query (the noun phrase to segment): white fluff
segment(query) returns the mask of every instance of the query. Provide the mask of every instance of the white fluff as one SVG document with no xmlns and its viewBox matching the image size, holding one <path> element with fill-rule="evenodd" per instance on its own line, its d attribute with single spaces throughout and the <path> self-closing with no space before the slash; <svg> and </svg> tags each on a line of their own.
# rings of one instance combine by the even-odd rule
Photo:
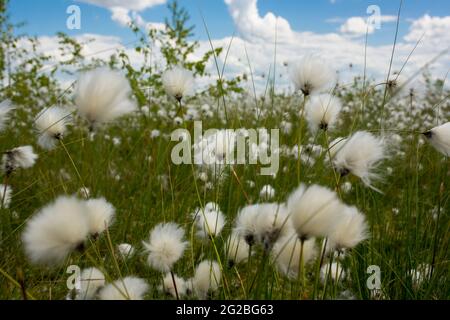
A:
<svg viewBox="0 0 450 320">
<path fill-rule="evenodd" d="M 326 237 L 335 225 L 338 219 L 338 214 L 342 209 L 343 205 L 338 198 L 335 192 L 327 188 L 317 185 L 312 185 L 306 188 L 304 185 L 300 185 L 289 197 L 287 202 L 288 210 L 291 218 L 292 224 L 297 233 L 299 238 L 320 237 Z"/>
<path fill-rule="evenodd" d="M 86 214 L 86 208 L 83 202 L 75 198 L 61 196 L 54 202 L 43 208 L 29 220 L 26 226 L 22 237 L 26 253 L 33 263 L 52 265 L 62 262 L 71 251 L 82 246 L 88 235 L 89 229 L 89 225 Z"/>
<path fill-rule="evenodd" d="M 238 264 L 246 261 L 249 257 L 250 251 L 250 247 L 244 239 L 234 230 L 233 230 L 226 242 L 225 250 L 228 261 L 230 265 Z"/>
<path fill-rule="evenodd" d="M 213 203 L 208 203 L 204 209 L 198 208 L 193 214 L 194 220 L 196 225 L 197 233 L 196 233 L 198 237 L 203 239 L 213 237 L 219 235 L 223 228 L 226 222 L 226 220 L 223 214 L 218 207 Z"/>
<path fill-rule="evenodd" d="M 385 151 L 385 145 L 383 139 L 376 137 L 370 133 L 363 131 L 359 131 L 350 136 L 336 154 L 333 161 L 335 167 L 342 176 L 351 173 L 361 179 L 365 185 L 377 191 L 371 184 L 373 180 L 378 178 L 377 174 L 373 172 L 380 161 L 386 158 Z"/>
<path fill-rule="evenodd" d="M 277 239 L 283 236 L 293 229 L 289 220 L 287 209 L 284 204 L 272 203 L 262 203 L 258 205 L 258 214 L 256 218 L 256 232 L 257 240 L 263 245 L 266 250 L 269 250 Z"/>
<path fill-rule="evenodd" d="M 419 264 L 416 269 L 411 269 L 409 272 L 409 276 L 411 277 L 412 283 L 415 288 L 420 287 L 421 284 L 425 281 L 429 279 L 430 273 L 431 268 L 429 264 Z"/>
<path fill-rule="evenodd" d="M 265 199 L 263 200 L 268 200 L 272 199 L 275 195 L 275 189 L 270 185 L 264 185 L 261 190 L 260 193 L 260 198 Z"/>
<path fill-rule="evenodd" d="M 300 264 L 301 242 L 294 232 L 279 239 L 274 245 L 271 254 L 272 259 L 280 272 L 293 279 L 297 278 Z M 307 265 L 315 257 L 317 252 L 314 238 L 304 241 L 302 257 L 303 266 Z"/>
<path fill-rule="evenodd" d="M 145 280 L 135 277 L 129 276 L 122 279 L 117 280 L 113 283 L 109 284 L 99 291 L 99 296 L 101 300 L 143 300 L 144 296 L 149 289 L 149 287 Z"/>
<path fill-rule="evenodd" d="M 346 276 L 346 272 L 345 271 L 342 267 L 341 263 L 340 263 L 332 262 L 334 263 L 329 263 L 322 266 L 320 270 L 320 278 L 322 283 L 325 283 L 330 281 L 342 281 L 344 280 Z"/>
<path fill-rule="evenodd" d="M 183 241 L 184 235 L 184 230 L 174 223 L 163 223 L 158 225 L 150 232 L 149 242 L 142 242 L 149 254 L 147 261 L 150 266 L 161 272 L 170 272 L 174 264 L 181 258 L 188 243 Z"/>
<path fill-rule="evenodd" d="M 329 149 L 327 153 L 327 157 L 328 156 L 328 152 L 332 159 L 333 158 L 339 150 L 344 146 L 347 139 L 348 138 L 337 137 L 339 138 L 336 138 L 332 141 L 329 144 Z"/>
<path fill-rule="evenodd" d="M 112 224 L 113 219 L 115 215 L 115 209 L 113 205 L 108 202 L 103 198 L 96 199 L 90 199 L 85 202 L 89 224 L 89 230 L 91 235 L 97 236 L 103 232 L 107 228 Z"/>
<path fill-rule="evenodd" d="M 92 127 L 101 123 L 109 122 L 128 113 L 135 111 L 137 108 L 136 103 L 130 98 L 132 91 L 129 83 L 125 76 L 118 72 L 105 68 L 99 68 L 85 73 L 81 75 L 77 83 L 75 99 L 75 103 L 78 109 L 79 113 L 89 121 Z"/>
<path fill-rule="evenodd" d="M 222 273 L 219 265 L 216 261 L 204 260 L 197 266 L 193 280 L 193 290 L 197 297 L 201 299 L 207 299 L 208 293 L 216 291 L 220 285 L 221 281 Z"/>
<path fill-rule="evenodd" d="M 238 214 L 235 221 L 235 230 L 250 246 L 254 245 L 257 239 L 257 228 L 258 204 L 249 205 L 241 209 Z"/>
<path fill-rule="evenodd" d="M 10 186 L 6 186 L 6 189 L 4 184 L 0 184 L 0 208 L 2 208 L 2 204 L 4 209 L 5 208 L 9 208 L 11 200 L 11 198 L 12 190 Z M 3 203 L 2 202 L 3 200 Z"/>
<path fill-rule="evenodd" d="M 80 289 L 77 293 L 76 300 L 89 300 L 94 298 L 97 293 L 99 289 L 105 285 L 105 277 L 103 273 L 98 269 L 93 267 L 94 268 L 88 268 L 83 270 L 80 277 Z"/>
<path fill-rule="evenodd" d="M 158 287 L 159 291 L 170 295 L 175 298 L 177 297 L 172 277 L 170 273 L 168 273 L 164 276 L 163 280 L 163 284 Z M 179 297 L 184 296 L 186 295 L 188 287 L 186 281 L 182 278 L 178 277 L 175 273 L 174 276 L 176 287 L 178 294 Z"/>
<path fill-rule="evenodd" d="M 445 124 L 435 127 L 428 131 L 424 133 L 431 145 L 437 150 L 444 155 L 448 157 L 450 156 L 450 122 L 445 123 Z"/>
<path fill-rule="evenodd" d="M 70 112 L 60 107 L 50 107 L 50 108 L 42 110 L 37 116 L 35 120 L 35 126 L 38 132 L 38 143 L 41 147 L 45 149 L 50 150 L 54 148 L 58 140 L 62 139 L 67 129 L 67 126 L 70 122 Z"/>
<path fill-rule="evenodd" d="M 329 240 L 333 247 L 338 250 L 349 249 L 353 248 L 368 237 L 367 224 L 366 220 L 364 215 L 359 212 L 357 208 L 349 206 L 345 206 L 345 207 L 341 214 L 339 219 L 336 224 L 334 228 L 331 232 L 329 236 Z"/>
<path fill-rule="evenodd" d="M 293 64 L 290 70 L 291 79 L 295 85 L 296 90 L 302 91 L 304 95 L 308 95 L 313 94 L 321 90 L 326 89 L 333 84 L 335 78 L 335 74 L 331 68 L 320 57 L 310 54 L 301 58 L 298 62 Z"/>
<path fill-rule="evenodd" d="M 130 258 L 130 257 L 134 255 L 135 251 L 134 247 L 130 244 L 126 243 L 122 243 L 117 246 L 117 249 L 121 258 L 124 259 Z"/>
<path fill-rule="evenodd" d="M 194 86 L 194 78 L 192 72 L 183 68 L 179 67 L 174 67 L 165 71 L 162 76 L 162 82 L 165 90 L 168 95 L 173 97 L 180 101 L 181 99 L 190 94 L 191 94 Z"/>
<path fill-rule="evenodd" d="M 6 125 L 6 121 L 7 123 L 9 120 L 9 114 L 12 110 L 16 109 L 15 108 L 9 100 L 5 100 L 0 103 L 0 132 L 3 131 Z"/>
<path fill-rule="evenodd" d="M 35 163 L 38 155 L 34 153 L 32 146 L 20 146 L 22 147 L 17 147 L 8 151 L 6 151 L 2 158 L 2 168 L 5 174 L 9 174 L 19 168 L 26 169 L 32 167 Z"/>
<path fill-rule="evenodd" d="M 318 129 L 325 130 L 329 130 L 334 128 L 337 118 L 342 107 L 340 100 L 336 97 L 329 94 L 321 94 L 312 96 L 307 102 L 305 106 L 305 115 L 310 131 L 313 133 L 317 132 Z"/>
</svg>

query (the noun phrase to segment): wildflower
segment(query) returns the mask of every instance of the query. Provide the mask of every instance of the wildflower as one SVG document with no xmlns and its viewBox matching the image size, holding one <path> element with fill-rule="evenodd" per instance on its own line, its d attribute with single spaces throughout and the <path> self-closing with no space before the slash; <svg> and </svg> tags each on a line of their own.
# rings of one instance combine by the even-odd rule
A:
<svg viewBox="0 0 450 320">
<path fill-rule="evenodd" d="M 89 225 L 89 231 L 92 236 L 96 237 L 100 234 L 107 228 L 111 225 L 113 219 L 115 214 L 115 208 L 108 202 L 103 198 L 96 199 L 90 199 L 85 202 L 88 217 Z"/>
<path fill-rule="evenodd" d="M 271 252 L 271 256 L 279 271 L 281 272 L 291 279 L 297 278 L 300 264 L 300 254 L 302 254 L 302 265 L 308 264 L 316 255 L 316 250 L 315 239 L 311 238 L 303 242 L 303 251 L 301 248 L 301 243 L 295 232 L 294 232 L 289 235 L 284 236 L 276 241 Z"/>
<path fill-rule="evenodd" d="M 378 175 L 372 172 L 382 159 L 386 158 L 385 152 L 384 141 L 365 131 L 358 131 L 345 141 L 345 143 L 336 154 L 333 161 L 334 166 L 341 176 L 347 175 L 350 173 L 360 178 L 365 185 L 379 192 L 382 192 L 371 185 L 373 179 L 378 179 Z"/>
<path fill-rule="evenodd" d="M 228 238 L 226 242 L 225 250 L 229 265 L 232 266 L 246 261 L 249 257 L 250 251 L 250 247 L 246 241 L 235 231 L 233 231 Z"/>
<path fill-rule="evenodd" d="M 174 67 L 165 71 L 162 76 L 162 82 L 165 90 L 168 95 L 173 97 L 180 102 L 183 98 L 191 93 L 193 89 L 194 85 L 194 78 L 192 72 L 188 70 L 184 69 L 180 67 Z"/>
<path fill-rule="evenodd" d="M 359 212 L 357 208 L 348 206 L 345 206 L 345 208 L 342 212 L 338 221 L 331 232 L 329 236 L 330 243 L 332 243 L 335 249 L 339 250 L 346 249 L 350 249 L 354 247 L 359 243 L 364 240 L 368 237 L 367 226 L 366 220 L 364 215 Z"/>
<path fill-rule="evenodd" d="M 52 107 L 47 109 L 42 110 L 38 115 L 35 120 L 35 125 L 39 135 L 38 143 L 41 147 L 45 149 L 50 150 L 54 148 L 57 141 L 61 140 L 66 132 L 67 126 L 70 122 L 70 113 L 66 110 L 60 107 Z"/>
<path fill-rule="evenodd" d="M 238 234 L 244 239 L 249 246 L 254 245 L 257 239 L 257 228 L 256 223 L 258 215 L 258 204 L 249 205 L 241 209 L 238 214 L 236 220 L 235 225 L 236 225 L 235 229 Z"/>
<path fill-rule="evenodd" d="M 117 246 L 118 251 L 121 258 L 126 259 L 130 257 L 134 254 L 135 250 L 133 246 L 130 244 L 126 243 L 122 243 Z"/>
<path fill-rule="evenodd" d="M 337 196 L 336 193 L 327 188 L 316 185 L 307 187 L 301 185 L 289 196 L 287 204 L 293 227 L 296 231 L 300 239 L 305 240 L 311 237 L 326 237 L 335 225 L 338 218 L 338 214 L 343 206 Z"/>
<path fill-rule="evenodd" d="M 6 122 L 10 121 L 9 120 L 9 114 L 12 110 L 16 109 L 15 108 L 9 100 L 5 100 L 0 103 L 0 132 L 4 130 Z"/>
<path fill-rule="evenodd" d="M 81 115 L 87 119 L 90 123 L 90 128 L 92 129 L 99 124 L 111 121 L 126 114 L 136 110 L 136 103 L 129 98 L 132 92 L 129 82 L 123 75 L 116 71 L 110 70 L 106 68 L 99 68 L 85 73 L 79 78 L 76 89 L 75 103 Z"/>
<path fill-rule="evenodd" d="M 10 186 L 2 184 L 0 184 L 0 208 L 9 208 L 10 202 L 11 202 L 11 198 L 12 190 Z"/>
<path fill-rule="evenodd" d="M 196 295 L 201 299 L 206 299 L 209 293 L 216 291 L 220 285 L 222 273 L 219 265 L 216 261 L 204 260 L 197 266 L 193 280 L 193 288 Z"/>
<path fill-rule="evenodd" d="M 5 174 L 5 175 L 9 175 L 14 171 L 20 168 L 26 169 L 32 167 L 35 163 L 35 162 L 38 157 L 34 152 L 32 146 L 20 146 L 22 147 L 17 147 L 8 151 L 6 151 L 2 158 L 2 168 Z"/>
<path fill-rule="evenodd" d="M 99 269 L 92 267 L 94 268 L 88 268 L 83 270 L 80 277 L 80 289 L 76 296 L 77 300 L 89 300 L 94 298 L 101 287 L 105 286 L 105 278 L 103 273 Z"/>
<path fill-rule="evenodd" d="M 307 96 L 326 88 L 332 83 L 335 77 L 334 73 L 332 70 L 323 60 L 312 54 L 304 56 L 300 61 L 292 65 L 290 72 L 291 74 L 291 79 L 295 85 L 296 90 L 301 90 L 304 95 Z"/>
<path fill-rule="evenodd" d="M 272 199 L 275 195 L 275 189 L 270 185 L 264 185 L 261 190 L 260 193 L 260 197 L 266 200 L 268 200 Z"/>
<path fill-rule="evenodd" d="M 200 238 L 209 238 L 217 236 L 222 230 L 224 226 L 226 221 L 224 216 L 216 204 L 208 203 L 204 209 L 198 208 L 193 214 L 194 221 L 196 225 L 197 231 L 197 236 Z"/>
<path fill-rule="evenodd" d="M 450 157 L 450 122 L 445 123 L 445 124 L 435 127 L 430 130 L 423 133 L 423 134 L 428 140 L 434 148 L 447 157 Z"/>
<path fill-rule="evenodd" d="M 143 279 L 131 276 L 129 276 L 122 279 L 117 280 L 113 283 L 109 284 L 100 290 L 99 294 L 100 300 L 143 300 L 144 296 L 149 289 L 148 285 Z"/>
<path fill-rule="evenodd" d="M 263 244 L 265 250 L 270 250 L 273 244 L 277 239 L 285 234 L 290 230 L 292 230 L 285 205 L 276 203 L 263 203 L 258 205 L 258 215 L 256 219 L 256 235 L 259 242 Z"/>
<path fill-rule="evenodd" d="M 62 196 L 52 203 L 44 207 L 35 215 L 28 222 L 22 237 L 26 253 L 33 263 L 50 265 L 60 263 L 74 250 L 82 250 L 89 231 L 89 223 L 87 217 L 85 204 L 81 201 L 74 198 Z"/>
<path fill-rule="evenodd" d="M 320 278 L 323 284 L 327 282 L 329 277 L 334 281 L 341 281 L 345 279 L 346 275 L 346 273 L 341 264 L 336 262 L 332 262 L 334 263 L 329 263 L 322 266 L 320 270 Z"/>
<path fill-rule="evenodd" d="M 150 266 L 161 272 L 167 272 L 171 271 L 174 264 L 181 258 L 188 242 L 183 242 L 184 232 L 176 223 L 163 223 L 156 226 L 150 233 L 149 242 L 142 242 L 149 254 L 147 261 Z"/>
<path fill-rule="evenodd" d="M 172 278 L 171 274 L 167 273 L 164 277 L 162 286 L 158 287 L 159 291 L 163 292 L 175 298 L 177 297 L 177 292 L 179 296 L 186 296 L 188 287 L 186 281 L 182 278 L 181 278 L 174 274 L 174 278 Z M 172 280 L 175 279 L 175 286 L 174 287 L 174 281 Z M 176 285 L 176 291 L 175 288 Z"/>
<path fill-rule="evenodd" d="M 326 131 L 333 128 L 336 122 L 338 116 L 341 109 L 341 103 L 338 98 L 328 94 L 313 95 L 307 102 L 305 106 L 305 116 L 309 126 L 310 132 L 315 133 L 319 129 Z"/>
</svg>

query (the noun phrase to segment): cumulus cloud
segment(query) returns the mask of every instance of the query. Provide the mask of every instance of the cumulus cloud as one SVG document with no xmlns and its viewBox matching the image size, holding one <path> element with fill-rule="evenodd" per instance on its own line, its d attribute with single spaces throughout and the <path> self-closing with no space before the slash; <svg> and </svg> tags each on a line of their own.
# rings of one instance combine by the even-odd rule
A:
<svg viewBox="0 0 450 320">
<path fill-rule="evenodd" d="M 167 0 L 78 0 L 79 2 L 83 2 L 110 9 L 119 7 L 124 9 L 136 11 L 141 11 L 154 6 L 164 4 Z"/>
<path fill-rule="evenodd" d="M 381 23 L 396 22 L 397 20 L 397 16 L 386 15 L 377 17 L 378 21 L 374 21 L 376 17 L 351 17 L 346 20 L 340 27 L 339 31 L 344 34 L 352 36 L 359 36 L 367 34 L 365 33 L 371 34 L 375 31 L 377 22 L 379 23 L 381 28 Z"/>
<path fill-rule="evenodd" d="M 419 19 L 412 21 L 408 34 L 404 37 L 405 41 L 410 41 L 415 42 L 419 40 L 423 35 L 430 39 L 436 39 L 438 42 L 450 44 L 450 16 L 440 17 L 432 17 L 426 14 Z M 443 38 L 447 41 L 441 42 Z"/>
</svg>

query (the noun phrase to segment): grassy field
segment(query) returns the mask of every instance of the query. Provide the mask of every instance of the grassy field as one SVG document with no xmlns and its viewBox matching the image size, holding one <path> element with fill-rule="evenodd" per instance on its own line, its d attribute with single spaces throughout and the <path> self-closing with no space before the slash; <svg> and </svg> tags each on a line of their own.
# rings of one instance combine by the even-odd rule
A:
<svg viewBox="0 0 450 320">
<path fill-rule="evenodd" d="M 213 299 L 450 299 L 449 231 L 450 221 L 450 162 L 430 145 L 421 133 L 448 120 L 450 115 L 449 92 L 443 89 L 443 82 L 430 81 L 428 87 L 411 93 L 406 86 L 397 91 L 356 77 L 353 83 L 338 85 L 332 93 L 341 99 L 343 106 L 335 129 L 311 135 L 301 111 L 304 103 L 302 94 L 276 94 L 274 90 L 268 90 L 265 96 L 255 98 L 251 92 L 227 93 L 215 98 L 208 90 L 183 100 L 182 113 L 176 100 L 162 94 L 140 97 L 138 111 L 90 133 L 87 123 L 77 115 L 64 138 L 53 150 L 47 151 L 38 146 L 34 122 L 38 109 L 17 105 L 6 128 L 0 135 L 0 150 L 5 151 L 21 145 L 32 145 L 39 157 L 31 169 L 18 170 L 6 181 L 13 191 L 10 207 L 0 209 L 0 299 L 64 299 L 71 294 L 67 288 L 68 266 L 95 267 L 103 272 L 108 283 L 126 276 L 141 277 L 149 286 L 145 299 L 176 299 L 158 290 L 164 275 L 149 266 L 142 241 L 147 241 L 152 228 L 162 222 L 176 222 L 185 230 L 188 245 L 181 259 L 174 266 L 173 272 L 181 278 L 193 278 L 197 264 L 206 259 L 218 261 L 222 273 L 219 288 L 209 294 Z M 321 185 L 339 191 L 343 202 L 357 207 L 367 218 L 370 236 L 356 247 L 335 258 L 347 275 L 338 280 L 321 281 L 318 265 L 321 251 L 303 270 L 304 277 L 288 278 L 279 270 L 270 255 L 256 244 L 248 261 L 233 265 L 229 263 L 225 250 L 225 245 L 239 209 L 247 205 L 269 201 L 283 203 L 300 183 Z M 82 195 L 83 186 L 89 189 L 91 198 L 104 197 L 117 209 L 114 223 L 96 240 L 89 243 L 83 252 L 74 252 L 54 269 L 32 264 L 24 252 L 22 234 L 27 221 L 43 207 L 61 195 Z M 197 165 L 174 165 L 170 154 L 177 143 L 169 138 L 176 128 L 187 128 L 192 133 L 194 120 L 201 120 L 204 128 L 248 129 L 255 128 L 280 129 L 279 172 L 274 176 L 260 176 L 260 165 L 228 165 L 220 178 L 210 175 L 207 181 L 200 177 Z M 359 130 L 365 130 L 384 139 L 389 155 L 376 169 L 382 179 L 373 183 L 382 193 L 367 187 L 356 176 L 350 175 L 337 180 L 328 157 L 329 142 L 338 137 L 346 137 Z M 197 239 L 192 213 L 209 202 L 217 202 L 226 219 L 226 225 L 218 236 L 207 240 Z M 367 285 L 368 267 L 377 265 L 382 273 L 380 290 L 370 290 Z M 136 251 L 127 258 L 122 258 L 116 246 L 122 243 L 130 243 Z M 271 185 L 276 192 L 267 200 L 260 194 L 264 185 Z M 72 86 L 64 95 L 68 107 L 74 107 Z M 174 122 L 175 114 L 192 114 L 181 124 Z M 51 105 L 42 100 L 40 106 L 47 107 Z M 198 299 L 193 293 L 184 298 Z M 205 112 L 205 104 L 209 105 L 210 111 Z M 323 239 L 317 239 L 318 248 Z"/>
</svg>

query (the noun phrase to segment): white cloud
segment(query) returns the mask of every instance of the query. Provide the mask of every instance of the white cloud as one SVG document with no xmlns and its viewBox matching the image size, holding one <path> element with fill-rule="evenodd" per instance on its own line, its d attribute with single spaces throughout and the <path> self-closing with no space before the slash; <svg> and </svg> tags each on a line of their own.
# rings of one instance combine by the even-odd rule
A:
<svg viewBox="0 0 450 320">
<path fill-rule="evenodd" d="M 442 17 L 432 17 L 427 14 L 420 18 L 413 21 L 410 27 L 409 32 L 404 38 L 407 41 L 417 42 L 425 33 L 426 37 L 430 39 L 436 39 L 438 43 L 445 44 L 450 44 L 450 16 Z M 442 39 L 446 39 L 447 41 L 441 42 Z"/>
<path fill-rule="evenodd" d="M 135 11 L 141 11 L 154 6 L 164 4 L 167 0 L 78 0 L 78 1 L 87 3 L 91 4 L 110 9 L 119 7 L 122 8 Z"/>
<path fill-rule="evenodd" d="M 376 27 L 376 23 L 379 23 L 379 26 L 382 27 L 382 23 L 397 22 L 397 16 L 387 15 L 382 15 L 378 17 L 373 16 L 367 17 L 351 17 L 346 20 L 341 26 L 339 30 L 341 33 L 352 36 L 358 36 L 365 35 L 366 33 L 370 34 L 374 33 Z M 377 19 L 377 21 L 374 20 Z"/>
</svg>

